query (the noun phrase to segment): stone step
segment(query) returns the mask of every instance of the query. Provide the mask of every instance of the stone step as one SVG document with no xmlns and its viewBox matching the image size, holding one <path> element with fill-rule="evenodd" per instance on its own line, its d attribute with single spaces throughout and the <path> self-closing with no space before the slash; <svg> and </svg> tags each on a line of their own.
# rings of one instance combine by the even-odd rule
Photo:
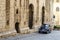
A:
<svg viewBox="0 0 60 40">
<path fill-rule="evenodd" d="M 13 35 L 16 34 L 16 31 L 5 31 L 7 32 L 2 32 L 0 33 L 0 37 L 3 36 L 9 35 Z"/>
</svg>

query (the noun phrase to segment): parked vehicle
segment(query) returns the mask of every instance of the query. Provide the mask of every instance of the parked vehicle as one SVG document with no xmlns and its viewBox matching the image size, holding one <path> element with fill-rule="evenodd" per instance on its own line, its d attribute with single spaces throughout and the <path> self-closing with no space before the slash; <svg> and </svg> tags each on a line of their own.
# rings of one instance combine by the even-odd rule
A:
<svg viewBox="0 0 60 40">
<path fill-rule="evenodd" d="M 39 29 L 39 33 L 48 33 L 46 34 L 51 33 L 50 25 L 46 24 L 43 24 Z"/>
</svg>

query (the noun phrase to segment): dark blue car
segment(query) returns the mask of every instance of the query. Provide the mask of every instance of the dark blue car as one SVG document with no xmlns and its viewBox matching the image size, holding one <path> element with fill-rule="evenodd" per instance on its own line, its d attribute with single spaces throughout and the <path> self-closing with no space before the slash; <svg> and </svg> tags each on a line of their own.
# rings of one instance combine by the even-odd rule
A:
<svg viewBox="0 0 60 40">
<path fill-rule="evenodd" d="M 46 24 L 43 24 L 39 29 L 39 33 L 51 33 L 50 25 Z"/>
</svg>

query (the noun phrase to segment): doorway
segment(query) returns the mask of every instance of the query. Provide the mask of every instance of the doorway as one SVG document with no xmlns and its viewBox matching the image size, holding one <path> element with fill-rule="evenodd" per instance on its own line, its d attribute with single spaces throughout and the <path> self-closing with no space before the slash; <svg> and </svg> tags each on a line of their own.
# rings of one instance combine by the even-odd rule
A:
<svg viewBox="0 0 60 40">
<path fill-rule="evenodd" d="M 15 24 L 15 28 L 17 33 L 20 33 L 19 26 L 19 22 L 16 22 Z"/>
<path fill-rule="evenodd" d="M 29 7 L 29 28 L 32 29 L 33 25 L 33 18 L 34 8 L 33 4 L 30 4 Z"/>
<path fill-rule="evenodd" d="M 44 20 L 46 19 L 44 19 L 45 13 L 45 7 L 43 5 L 42 10 L 42 24 L 44 24 Z"/>
</svg>

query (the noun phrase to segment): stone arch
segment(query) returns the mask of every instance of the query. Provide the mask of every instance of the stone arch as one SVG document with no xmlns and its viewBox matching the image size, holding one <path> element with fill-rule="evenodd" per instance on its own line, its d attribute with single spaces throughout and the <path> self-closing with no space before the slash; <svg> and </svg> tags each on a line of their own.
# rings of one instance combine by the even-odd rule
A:
<svg viewBox="0 0 60 40">
<path fill-rule="evenodd" d="M 33 18 L 34 8 L 33 4 L 30 4 L 29 7 L 29 28 L 32 29 L 33 25 Z"/>
<path fill-rule="evenodd" d="M 29 10 L 34 11 L 34 5 L 33 4 L 29 4 Z"/>
</svg>

